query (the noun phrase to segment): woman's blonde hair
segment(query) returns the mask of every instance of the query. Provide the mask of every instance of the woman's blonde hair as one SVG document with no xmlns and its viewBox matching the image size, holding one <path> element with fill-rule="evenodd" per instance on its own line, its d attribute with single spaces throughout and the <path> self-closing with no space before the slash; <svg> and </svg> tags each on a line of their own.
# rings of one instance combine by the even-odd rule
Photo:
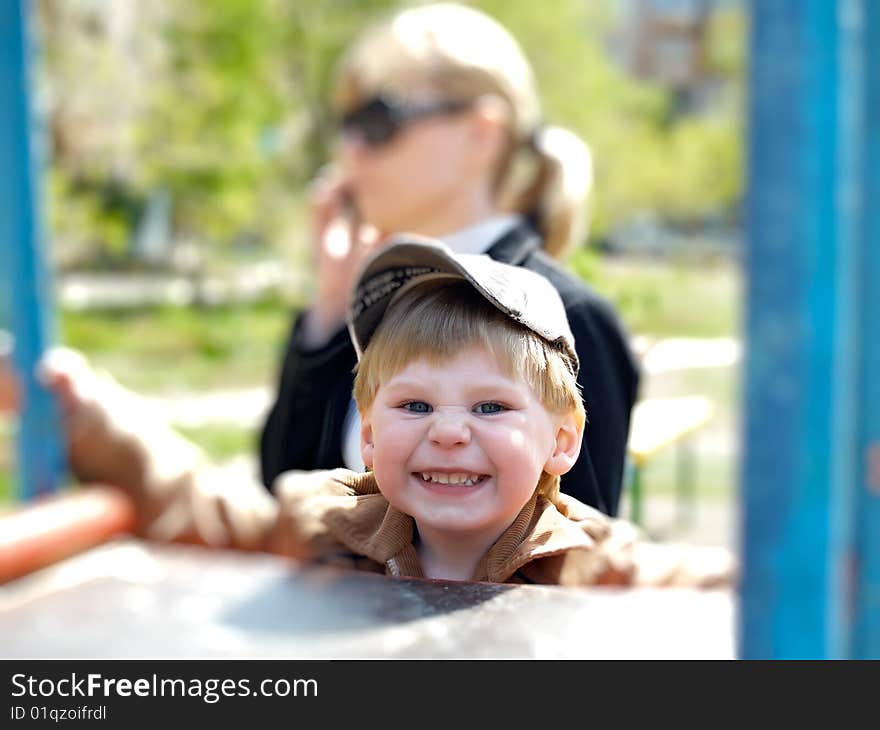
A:
<svg viewBox="0 0 880 730">
<path fill-rule="evenodd" d="M 404 292 L 389 306 L 379 327 L 372 337 L 358 365 L 354 385 L 354 397 L 361 414 L 369 409 L 381 384 L 403 369 L 412 361 L 423 358 L 432 364 L 448 362 L 468 346 L 482 346 L 507 376 L 526 383 L 550 412 L 560 414 L 573 414 L 580 429 L 587 419 L 576 378 L 564 353 L 500 311 L 467 283 L 463 282 L 426 282 Z M 539 483 L 539 493 L 551 500 L 558 494 L 559 478 L 545 473 Z"/>
<path fill-rule="evenodd" d="M 496 201 L 500 209 L 525 215 L 538 225 L 546 252 L 559 258 L 585 234 L 585 208 L 592 181 L 591 155 L 583 141 L 570 131 L 543 125 L 532 69 L 516 40 L 496 21 L 480 11 L 465 6 L 443 3 L 418 6 L 401 12 L 365 32 L 342 59 L 337 70 L 332 103 L 340 111 L 348 111 L 378 92 L 405 94 L 426 86 L 452 101 L 467 101 L 490 95 L 501 100 L 506 108 L 508 143 L 499 163 L 495 181 Z"/>
</svg>

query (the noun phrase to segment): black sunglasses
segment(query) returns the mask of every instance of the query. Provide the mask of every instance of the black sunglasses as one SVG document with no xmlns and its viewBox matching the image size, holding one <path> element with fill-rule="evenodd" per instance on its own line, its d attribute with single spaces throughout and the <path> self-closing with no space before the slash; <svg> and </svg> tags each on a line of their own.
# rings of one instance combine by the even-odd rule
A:
<svg viewBox="0 0 880 730">
<path fill-rule="evenodd" d="M 470 101 L 403 102 L 379 96 L 369 100 L 357 108 L 341 117 L 340 124 L 343 133 L 357 135 L 369 146 L 380 146 L 387 143 L 408 123 L 414 120 L 430 116 L 458 113 L 471 105 Z"/>
</svg>

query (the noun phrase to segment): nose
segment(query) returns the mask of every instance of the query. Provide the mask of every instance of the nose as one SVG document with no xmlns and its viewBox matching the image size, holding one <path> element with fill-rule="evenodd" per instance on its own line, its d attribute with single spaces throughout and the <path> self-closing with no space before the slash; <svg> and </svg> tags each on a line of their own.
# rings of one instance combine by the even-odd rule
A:
<svg viewBox="0 0 880 730">
<path fill-rule="evenodd" d="M 429 431 L 429 437 L 433 445 L 442 448 L 448 448 L 469 444 L 471 438 L 470 429 L 467 422 L 467 415 L 458 411 L 442 411 L 438 410 L 434 413 Z"/>
</svg>

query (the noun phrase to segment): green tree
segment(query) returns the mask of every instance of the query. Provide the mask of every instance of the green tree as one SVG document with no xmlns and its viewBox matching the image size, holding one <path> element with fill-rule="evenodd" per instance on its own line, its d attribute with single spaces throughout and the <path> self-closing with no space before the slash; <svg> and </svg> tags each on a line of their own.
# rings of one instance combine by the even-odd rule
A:
<svg viewBox="0 0 880 730">
<path fill-rule="evenodd" d="M 281 241 L 301 203 L 304 185 L 328 158 L 335 133 L 327 103 L 332 71 L 340 53 L 369 22 L 399 6 L 389 0 L 324 0 L 316 3 L 281 0 L 156 0 L 151 3 L 60 3 L 44 0 L 40 5 L 45 41 L 45 83 L 49 91 L 53 158 L 50 184 L 55 238 L 112 256 L 123 256 L 146 199 L 158 188 L 171 193 L 176 237 L 217 244 L 242 236 L 269 242 Z M 616 22 L 610 0 L 555 0 L 547 4 L 523 0 L 479 0 L 471 4 L 493 15 L 519 39 L 534 67 L 548 122 L 561 124 L 579 133 L 593 149 L 596 178 L 591 233 L 596 238 L 644 209 L 683 223 L 733 209 L 741 191 L 741 128 L 744 13 L 735 7 L 715 15 L 709 29 L 709 64 L 714 74 L 727 81 L 717 107 L 710 115 L 671 118 L 672 92 L 632 78 L 609 57 L 608 40 Z"/>
<path fill-rule="evenodd" d="M 569 127 L 581 135 L 593 151 L 595 178 L 591 235 L 597 238 L 638 212 L 651 210 L 666 218 L 685 222 L 728 210 L 738 201 L 742 183 L 741 141 L 742 75 L 744 54 L 743 11 L 735 7 L 719 13 L 711 22 L 708 43 L 711 70 L 726 82 L 714 114 L 670 120 L 673 97 L 669 89 L 634 79 L 612 61 L 608 48 L 615 22 L 612 3 L 605 1 L 559 0 L 546 4 L 523 1 L 479 0 L 471 4 L 493 15 L 517 37 L 535 69 L 547 121 Z"/>
</svg>

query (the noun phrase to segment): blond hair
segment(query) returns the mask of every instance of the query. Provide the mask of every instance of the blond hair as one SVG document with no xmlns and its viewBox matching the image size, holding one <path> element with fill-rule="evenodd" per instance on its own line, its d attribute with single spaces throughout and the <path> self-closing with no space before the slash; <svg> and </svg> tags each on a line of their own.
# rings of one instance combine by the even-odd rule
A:
<svg viewBox="0 0 880 730">
<path fill-rule="evenodd" d="M 498 22 L 478 10 L 460 5 L 441 3 L 407 9 L 368 30 L 352 47 L 338 65 L 332 103 L 340 111 L 351 110 L 371 96 L 379 92 L 406 94 L 427 87 L 451 101 L 471 101 L 487 95 L 501 99 L 506 110 L 507 144 L 499 162 L 494 181 L 496 201 L 500 209 L 525 215 L 537 224 L 546 252 L 559 258 L 581 239 L 586 230 L 586 202 L 592 183 L 591 157 L 587 146 L 573 133 L 558 127 L 543 126 L 533 72 L 519 44 Z"/>
<path fill-rule="evenodd" d="M 586 417 L 579 388 L 568 358 L 563 351 L 504 314 L 464 281 L 452 283 L 435 281 L 417 285 L 402 294 L 389 307 L 379 327 L 373 335 L 358 365 L 354 385 L 354 398 L 362 415 L 370 408 L 380 385 L 415 360 L 423 358 L 433 364 L 447 362 L 468 346 L 482 346 L 507 376 L 528 384 L 544 406 L 552 413 L 574 415 L 579 428 L 583 427 Z M 552 501 L 558 495 L 559 477 L 544 473 L 538 485 L 538 492 Z"/>
</svg>

